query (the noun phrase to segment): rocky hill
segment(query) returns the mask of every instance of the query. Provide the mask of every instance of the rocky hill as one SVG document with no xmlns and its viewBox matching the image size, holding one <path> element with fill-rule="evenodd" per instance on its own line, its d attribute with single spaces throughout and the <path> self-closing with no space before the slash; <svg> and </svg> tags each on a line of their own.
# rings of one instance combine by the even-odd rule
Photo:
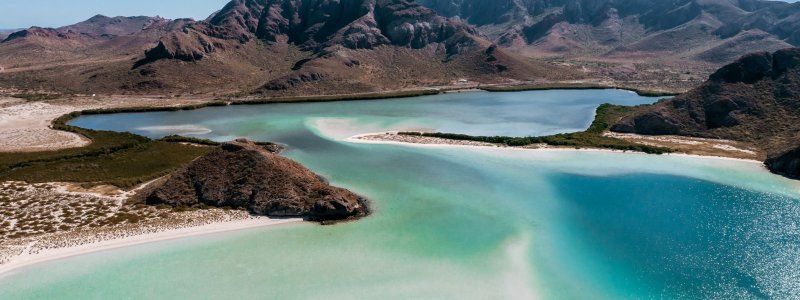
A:
<svg viewBox="0 0 800 300">
<path fill-rule="evenodd" d="M 6 39 L 9 35 L 15 32 L 20 31 L 20 29 L 0 29 L 0 41 L 2 41 Z"/>
<path fill-rule="evenodd" d="M 29 89 L 45 85 L 72 92 L 179 92 L 291 94 L 328 94 L 391 90 L 413 87 L 450 84 L 461 78 L 486 82 L 504 82 L 539 79 L 574 79 L 578 72 L 520 56 L 496 47 L 473 27 L 460 21 L 441 17 L 431 10 L 407 0 L 308 1 L 304 0 L 233 0 L 205 21 L 96 17 L 78 24 L 57 29 L 33 28 L 17 33 L 0 44 L 0 63 L 6 70 L 0 77 L 0 83 Z M 18 53 L 32 53 L 30 57 L 20 57 Z M 34 57 L 42 54 L 46 57 L 43 61 Z"/>
<path fill-rule="evenodd" d="M 84 22 L 59 28 L 49 28 L 33 27 L 11 33 L 0 44 L 0 65 L 4 70 L 0 75 L 0 83 L 5 87 L 18 87 L 26 89 L 54 89 L 59 92 L 68 92 L 83 85 L 90 85 L 89 80 L 98 81 L 96 71 L 112 68 L 121 69 L 130 69 L 130 65 L 124 67 L 123 62 L 131 59 L 156 43 L 160 37 L 169 32 L 179 29 L 187 20 L 171 21 L 156 17 L 116 17 L 112 18 L 98 15 Z M 93 69 L 96 73 L 88 73 Z"/>
<path fill-rule="evenodd" d="M 730 63 L 747 51 L 772 51 L 800 44 L 800 3 L 754 0 L 677 0 L 673 1 L 651 0 L 415 0 L 419 3 L 432 8 L 444 16 L 457 16 L 475 26 L 497 44 L 534 56 L 567 56 L 627 60 L 657 60 L 673 63 L 677 60 L 688 60 L 715 64 Z"/>
<path fill-rule="evenodd" d="M 301 217 L 318 221 L 332 221 L 364 217 L 369 213 L 366 201 L 360 197 L 344 189 L 331 186 L 321 178 L 298 163 L 271 152 L 247 140 L 238 140 L 224 144 L 207 155 L 196 160 L 185 168 L 176 172 L 148 193 L 145 201 L 152 205 L 163 204 L 190 207 L 201 205 L 216 207 L 227 207 L 247 210 L 254 214 L 275 217 Z"/>
<path fill-rule="evenodd" d="M 798 159 L 800 151 L 796 150 L 800 145 L 800 48 L 792 48 L 770 53 L 758 53 L 747 55 L 737 61 L 722 68 L 712 75 L 705 84 L 687 93 L 653 106 L 632 116 L 627 117 L 612 127 L 612 131 L 650 135 L 678 135 L 726 139 L 747 142 L 761 147 L 769 157 L 768 164 L 774 171 L 792 176 L 800 175 Z"/>
</svg>

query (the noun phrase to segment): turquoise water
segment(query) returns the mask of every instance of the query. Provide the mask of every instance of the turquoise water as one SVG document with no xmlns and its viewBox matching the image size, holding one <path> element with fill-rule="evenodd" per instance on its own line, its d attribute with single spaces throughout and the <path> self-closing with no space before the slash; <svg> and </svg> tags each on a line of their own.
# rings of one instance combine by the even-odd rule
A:
<svg viewBox="0 0 800 300">
<path fill-rule="evenodd" d="M 588 125 L 598 104 L 608 102 L 632 105 L 655 101 L 619 90 L 451 94 L 400 100 L 227 107 L 217 107 L 192 111 L 92 116 L 78 119 L 72 124 L 90 128 L 129 131 L 154 137 L 177 133 L 221 140 L 242 137 L 280 142 L 291 146 L 286 154 L 340 185 L 371 198 L 377 211 L 362 221 L 329 227 L 305 224 L 256 229 L 175 240 L 102 252 L 31 266 L 0 277 L 0 299 L 377 299 L 605 299 L 790 298 L 800 294 L 800 189 L 794 182 L 769 174 L 759 164 L 689 157 L 570 151 L 532 151 L 505 149 L 356 144 L 343 140 L 351 135 L 388 130 L 423 129 L 474 134 L 535 135 L 580 130 Z"/>
</svg>

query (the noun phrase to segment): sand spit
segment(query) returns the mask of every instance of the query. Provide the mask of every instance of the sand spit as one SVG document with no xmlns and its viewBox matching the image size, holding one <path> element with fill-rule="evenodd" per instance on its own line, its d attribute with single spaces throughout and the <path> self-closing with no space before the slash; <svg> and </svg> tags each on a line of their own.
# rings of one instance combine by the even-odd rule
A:
<svg viewBox="0 0 800 300">
<path fill-rule="evenodd" d="M 210 99 L 202 99 L 150 97 L 110 96 L 99 97 L 79 96 L 69 98 L 34 102 L 21 99 L 0 96 L 0 152 L 29 152 L 55 150 L 85 146 L 91 142 L 84 137 L 73 133 L 54 130 L 50 129 L 51 121 L 70 112 L 93 109 L 103 109 L 133 107 L 165 107 L 205 103 L 211 101 Z"/>
<path fill-rule="evenodd" d="M 359 135 L 346 139 L 350 141 L 371 142 L 379 142 L 377 143 L 391 142 L 411 144 L 434 145 L 451 145 L 470 146 L 493 147 L 507 147 L 504 145 L 473 141 L 459 140 L 455 140 L 433 137 L 402 135 L 397 132 L 386 132 L 382 133 L 375 133 Z"/>
<path fill-rule="evenodd" d="M 584 148 L 578 149 L 570 147 L 557 147 L 544 144 L 537 144 L 518 147 L 511 147 L 506 145 L 472 141 L 456 140 L 433 137 L 429 137 L 412 135 L 402 135 L 397 132 L 383 132 L 358 135 L 345 139 L 345 141 L 354 143 L 375 144 L 386 144 L 409 145 L 424 147 L 480 147 L 544 151 L 596 152 L 629 153 L 634 152 L 606 149 L 596 149 Z M 762 161 L 748 155 L 743 157 L 741 154 L 742 149 L 738 148 L 732 150 L 715 148 L 716 145 L 728 145 L 723 144 L 710 143 L 710 147 L 717 149 L 716 154 L 710 154 L 703 152 L 685 152 L 687 153 L 678 152 L 664 155 L 695 157 L 701 158 L 729 160 L 748 162 L 763 165 Z"/>
</svg>

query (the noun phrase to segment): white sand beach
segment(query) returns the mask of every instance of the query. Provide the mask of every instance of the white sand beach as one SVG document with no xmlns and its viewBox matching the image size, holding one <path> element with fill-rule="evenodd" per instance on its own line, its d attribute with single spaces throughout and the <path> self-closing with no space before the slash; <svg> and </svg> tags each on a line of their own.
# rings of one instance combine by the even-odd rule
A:
<svg viewBox="0 0 800 300">
<path fill-rule="evenodd" d="M 512 147 L 504 145 L 481 142 L 461 140 L 454 140 L 441 138 L 409 135 L 401 135 L 396 132 L 379 132 L 356 135 L 343 140 L 350 143 L 373 144 L 391 144 L 417 147 L 436 148 L 447 148 L 451 147 L 466 148 L 472 148 L 476 147 L 487 148 L 501 148 L 505 150 L 533 151 L 568 152 L 595 152 L 618 153 L 631 153 L 642 154 L 637 152 L 607 149 L 587 148 L 556 147 L 543 144 L 539 144 L 520 147 Z M 763 165 L 763 162 L 755 159 L 742 158 L 716 155 L 705 155 L 686 153 L 669 153 L 662 155 L 688 157 L 723 160 L 737 161 Z M 736 148 L 729 151 L 741 152 L 741 149 Z"/>
<path fill-rule="evenodd" d="M 130 233 L 126 237 L 112 239 L 96 242 L 58 248 L 46 249 L 31 254 L 26 251 L 19 255 L 11 257 L 6 263 L 0 265 L 0 276 L 23 267 L 49 261 L 101 251 L 174 239 L 233 231 L 303 222 L 303 219 L 273 219 L 265 217 L 252 217 L 248 219 L 210 223 L 206 225 L 168 230 L 152 233 L 140 234 Z"/>
</svg>

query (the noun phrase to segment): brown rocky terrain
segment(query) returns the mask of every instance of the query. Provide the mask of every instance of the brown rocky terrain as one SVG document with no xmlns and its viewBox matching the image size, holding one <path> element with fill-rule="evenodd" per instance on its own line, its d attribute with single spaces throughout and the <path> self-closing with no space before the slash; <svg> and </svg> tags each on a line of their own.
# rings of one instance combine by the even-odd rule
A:
<svg viewBox="0 0 800 300">
<path fill-rule="evenodd" d="M 800 145 L 800 79 L 800 48 L 791 48 L 772 53 L 762 52 L 748 55 L 714 73 L 705 84 L 689 92 L 672 99 L 665 101 L 625 118 L 610 128 L 615 132 L 651 135 L 676 135 L 733 140 L 758 145 L 768 156 L 767 165 L 775 172 L 795 177 L 800 175 L 800 151 L 796 150 Z"/>
<path fill-rule="evenodd" d="M 734 61 L 744 54 L 757 51 L 773 51 L 800 45 L 800 3 L 758 0 L 678 0 L 672 1 L 650 0 L 414 0 L 448 17 L 456 17 L 476 27 L 493 42 L 513 53 L 554 63 L 560 63 L 586 72 L 588 76 L 645 89 L 686 91 L 702 83 L 706 77 L 720 67 Z"/>
<path fill-rule="evenodd" d="M 432 8 L 444 16 L 458 16 L 467 22 L 476 26 L 496 43 L 528 54 L 617 59 L 645 58 L 659 60 L 683 59 L 716 64 L 732 62 L 744 52 L 761 51 L 772 51 L 800 44 L 800 4 L 775 1 L 747 0 L 682 0 L 672 1 L 650 0 L 631 1 L 609 0 L 416 0 L 421 4 Z"/>
<path fill-rule="evenodd" d="M 209 154 L 198 159 L 185 168 L 174 173 L 145 196 L 145 201 L 152 205 L 164 204 L 189 207 L 204 205 L 216 207 L 227 207 L 247 210 L 254 214 L 275 217 L 300 217 L 320 221 L 332 221 L 363 217 L 369 213 L 366 200 L 344 189 L 331 186 L 321 178 L 298 163 L 280 156 L 246 140 L 238 140 L 224 144 Z"/>
<path fill-rule="evenodd" d="M 0 29 L 0 41 L 4 40 L 12 33 L 20 31 L 22 29 Z"/>
<path fill-rule="evenodd" d="M 685 91 L 697 85 L 714 70 L 747 52 L 776 50 L 800 44 L 800 4 L 757 0 L 680 0 L 676 1 L 564 0 L 355 0 L 314 1 L 294 0 L 234 0 L 205 20 L 96 16 L 84 22 L 59 28 L 31 28 L 13 33 L 0 43 L 0 86 L 31 90 L 46 90 L 70 94 L 214 94 L 218 96 L 350 94 L 356 92 L 374 92 L 451 85 L 463 78 L 475 83 L 508 84 L 577 81 L 650 90 Z"/>
<path fill-rule="evenodd" d="M 306 1 L 298 0 L 233 0 L 205 21 L 97 17 L 85 22 L 61 28 L 33 28 L 16 33 L 0 44 L 0 85 L 25 89 L 52 89 L 65 93 L 197 93 L 235 95 L 256 93 L 265 94 L 333 94 L 395 90 L 424 86 L 448 85 L 462 78 L 484 82 L 505 82 L 576 79 L 580 72 L 510 53 L 495 46 L 473 27 L 457 20 L 441 17 L 431 10 L 407 0 Z"/>
</svg>

